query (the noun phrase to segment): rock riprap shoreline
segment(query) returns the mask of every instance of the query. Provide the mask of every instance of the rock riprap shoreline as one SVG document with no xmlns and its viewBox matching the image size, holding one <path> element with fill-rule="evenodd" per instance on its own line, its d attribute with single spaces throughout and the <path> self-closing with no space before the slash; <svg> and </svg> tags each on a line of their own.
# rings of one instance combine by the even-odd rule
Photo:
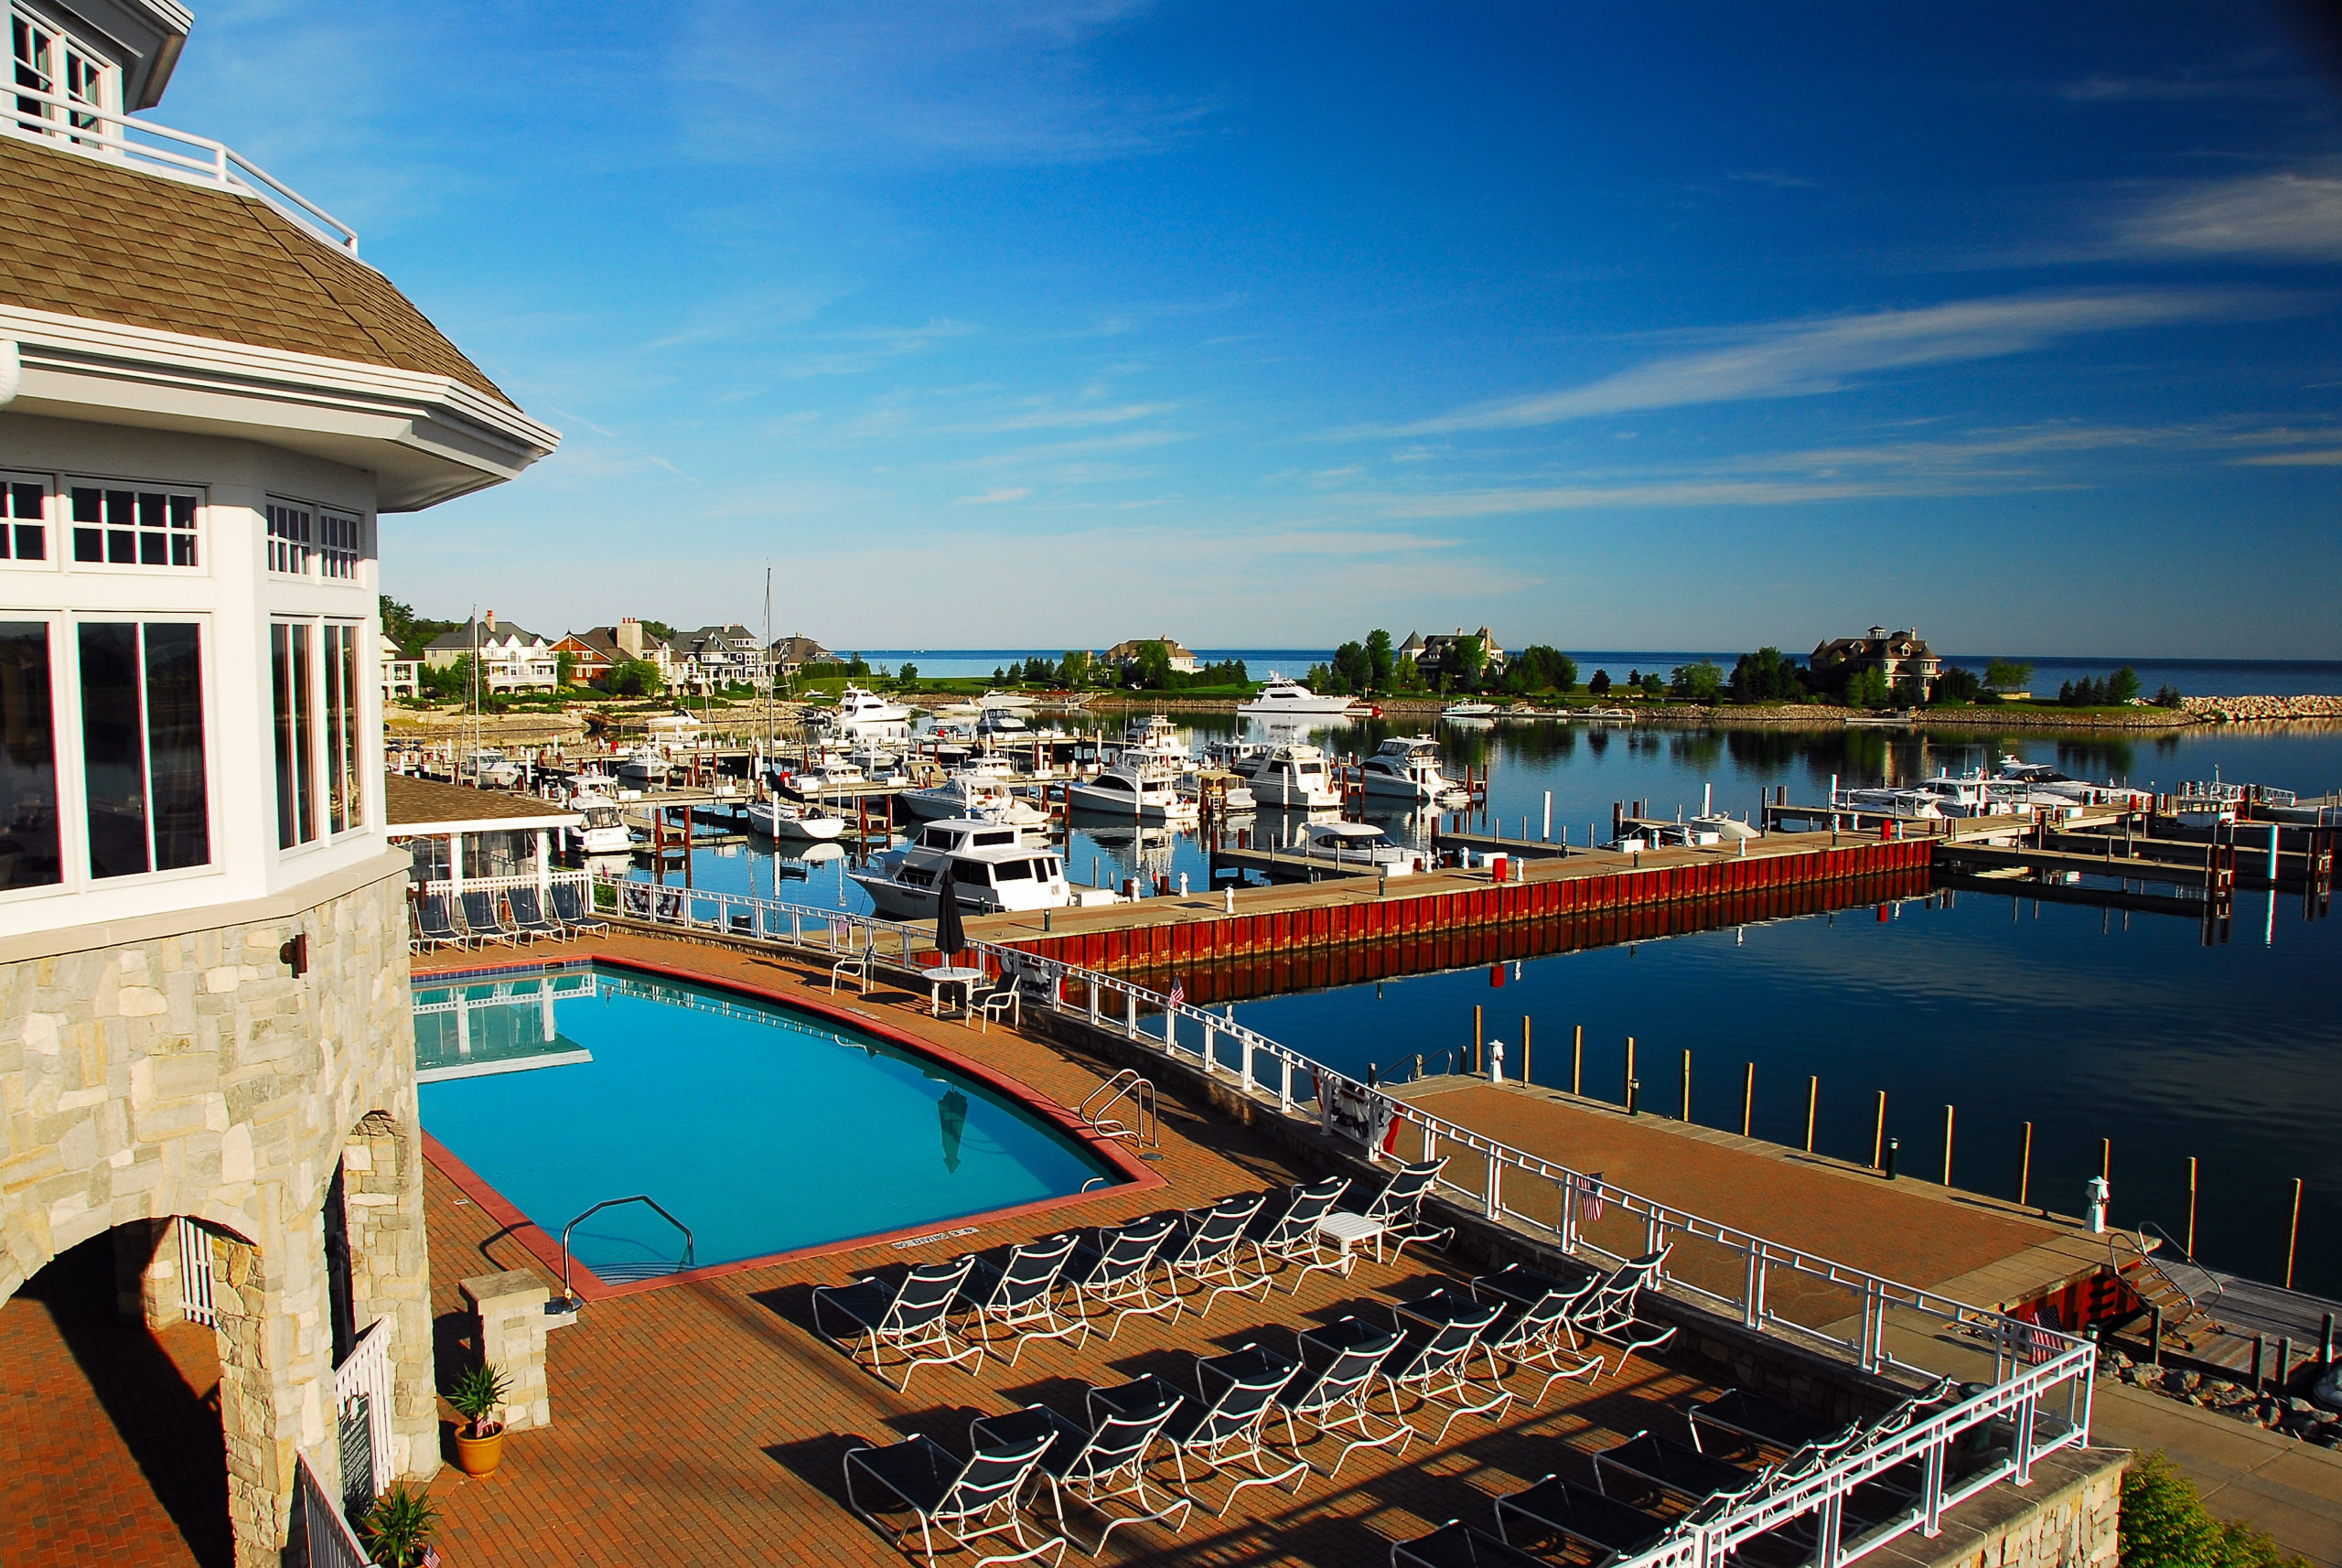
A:
<svg viewBox="0 0 2342 1568">
<path fill-rule="evenodd" d="M 2342 718 L 2342 694 L 2285 695 L 2191 696 L 2183 698 L 2184 710 L 2210 722 L 2272 721 Z"/>
</svg>

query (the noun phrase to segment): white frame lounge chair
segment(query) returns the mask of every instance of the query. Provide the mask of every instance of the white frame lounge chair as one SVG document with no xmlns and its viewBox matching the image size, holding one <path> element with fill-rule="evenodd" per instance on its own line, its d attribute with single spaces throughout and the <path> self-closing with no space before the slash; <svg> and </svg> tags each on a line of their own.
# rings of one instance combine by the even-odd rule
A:
<svg viewBox="0 0 2342 1568">
<path fill-rule="evenodd" d="M 972 1254 L 951 1262 L 916 1265 L 893 1287 L 873 1276 L 864 1276 L 850 1285 L 816 1287 L 811 1294 L 815 1328 L 862 1361 L 856 1346 L 866 1345 L 870 1354 L 868 1370 L 890 1385 L 907 1391 L 910 1376 L 919 1365 L 963 1363 L 972 1358 L 981 1366 L 982 1346 L 955 1341 L 949 1315 L 976 1262 Z M 884 1352 L 890 1348 L 904 1356 L 901 1383 L 896 1384 L 886 1374 Z M 853 1326 L 842 1336 L 823 1326 L 823 1307 L 844 1316 Z"/>
</svg>

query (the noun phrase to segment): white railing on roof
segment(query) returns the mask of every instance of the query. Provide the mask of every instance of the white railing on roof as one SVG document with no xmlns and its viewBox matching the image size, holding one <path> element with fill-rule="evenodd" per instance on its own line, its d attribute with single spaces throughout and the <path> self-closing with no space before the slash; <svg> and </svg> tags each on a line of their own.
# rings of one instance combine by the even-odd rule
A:
<svg viewBox="0 0 2342 1568">
<path fill-rule="evenodd" d="M 184 181 L 214 186 L 260 198 L 332 246 L 356 258 L 360 244 L 354 230 L 220 142 L 92 106 L 81 101 L 16 86 L 6 90 L 6 109 L 0 112 L 0 130 L 61 148 Z"/>
<path fill-rule="evenodd" d="M 416 885 L 416 891 L 424 897 L 449 897 L 478 891 L 503 894 L 521 888 L 546 888 L 557 884 L 587 884 L 593 880 L 591 872 L 583 868 L 548 867 L 542 875 L 533 871 L 518 875 L 428 879 Z"/>
<path fill-rule="evenodd" d="M 1949 1336 L 1993 1353 L 1993 1382 L 1899 1432 L 1875 1439 L 1809 1476 L 1759 1487 L 1729 1508 L 1695 1511 L 1657 1547 L 1611 1568 L 1717 1568 L 1738 1545 L 1807 1512 L 1818 1514 L 1816 1568 L 1831 1568 L 1915 1529 L 1933 1537 L 1943 1511 L 2004 1478 L 2027 1485 L 2034 1464 L 2057 1449 L 2088 1444 L 2094 1344 L 2034 1321 L 1966 1304 L 1687 1212 L 1437 1118 L 1225 1018 L 1115 976 L 973 940 L 960 958 L 1015 976 L 1050 1007 L 1236 1083 L 1289 1115 L 1302 1101 L 1376 1102 L 1423 1135 L 1426 1158 L 1445 1145 L 1479 1154 L 1488 1177 L 1484 1192 L 1442 1179 L 1448 1200 L 1552 1241 L 1561 1251 L 1624 1262 L 1586 1237 L 1579 1215 L 1593 1202 L 1641 1219 L 1648 1251 L 1693 1240 L 1738 1256 L 1738 1287 L 1723 1293 L 1661 1267 L 1657 1288 L 1736 1318 L 1746 1330 L 1801 1339 L 1880 1376 L 1899 1363 L 1886 1344 L 1896 1313 L 1925 1320 L 1928 1334 Z M 737 894 L 596 878 L 596 903 L 635 919 L 822 953 L 866 952 L 911 970 L 932 946 L 928 928 Z M 1766 1286 L 1776 1273 L 1827 1283 L 1860 1299 L 1856 1335 L 1846 1339 L 1769 1310 Z M 1843 1501 L 1854 1488 L 1915 1458 L 1922 1462 L 1918 1501 L 1851 1544 L 1843 1540 Z M 1546 1185 L 1558 1199 L 1558 1220 L 1542 1220 L 1505 1199 L 1506 1178 Z M 1984 1455 L 1965 1476 L 1951 1475 L 1953 1456 L 1965 1451 Z M 2042 1408 L 2063 1386 L 2067 1409 L 2062 1419 Z M 1160 1019 L 1160 1035 L 1141 1028 L 1143 1012 Z"/>
</svg>

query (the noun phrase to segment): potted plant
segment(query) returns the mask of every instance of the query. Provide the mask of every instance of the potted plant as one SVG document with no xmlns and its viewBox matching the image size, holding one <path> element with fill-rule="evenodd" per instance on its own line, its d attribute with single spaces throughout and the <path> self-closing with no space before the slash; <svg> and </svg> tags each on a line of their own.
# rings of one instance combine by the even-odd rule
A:
<svg viewBox="0 0 2342 1568">
<path fill-rule="evenodd" d="M 467 1476 L 482 1477 L 491 1473 L 500 1462 L 504 1435 L 502 1410 L 509 1381 L 494 1364 L 481 1364 L 458 1374 L 446 1392 L 447 1402 L 465 1419 L 455 1434 L 457 1465 Z"/>
<path fill-rule="evenodd" d="M 403 1481 L 396 1482 L 371 1505 L 360 1524 L 372 1562 L 385 1568 L 420 1568 L 437 1560 L 432 1542 L 437 1524 L 436 1511 L 424 1493 L 410 1491 Z"/>
</svg>

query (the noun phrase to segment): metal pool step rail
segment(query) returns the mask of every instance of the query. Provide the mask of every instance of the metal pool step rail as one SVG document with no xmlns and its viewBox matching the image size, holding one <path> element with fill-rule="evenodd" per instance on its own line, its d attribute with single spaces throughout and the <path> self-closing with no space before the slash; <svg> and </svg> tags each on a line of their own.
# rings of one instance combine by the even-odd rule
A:
<svg viewBox="0 0 2342 1568">
<path fill-rule="evenodd" d="M 685 1245 L 681 1258 L 672 1265 L 630 1264 L 610 1264 L 594 1270 L 596 1275 L 610 1283 L 627 1283 L 684 1272 L 693 1266 L 695 1241 L 691 1229 L 658 1202 L 646 1195 L 634 1195 L 600 1201 L 573 1219 L 564 1228 L 562 1238 L 562 1294 L 547 1303 L 547 1314 L 575 1313 L 583 1304 L 572 1289 L 570 1237 L 579 1224 L 596 1213 L 621 1205 L 639 1203 L 650 1208 L 682 1232 Z"/>
<path fill-rule="evenodd" d="M 1455 1123 L 1325 1065 L 1226 1017 L 1112 975 L 989 942 L 969 941 L 957 959 L 1015 974 L 1039 1004 L 1219 1080 L 1267 1112 L 1319 1119 L 1331 1128 L 1335 1108 L 1378 1107 L 1421 1134 L 1424 1158 L 1464 1154 L 1437 1181 L 1438 1198 L 1606 1269 L 1624 1262 L 1585 1234 L 1600 1210 L 1631 1221 L 1632 1245 L 1644 1252 L 1671 1249 L 1678 1266 L 1662 1264 L 1651 1288 L 1764 1335 L 1777 1335 L 1879 1375 L 1918 1370 L 1893 1353 L 1939 1337 L 1991 1354 L 1993 1381 L 1971 1385 L 1901 1431 L 1869 1441 L 1818 1470 L 1696 1518 L 1662 1541 L 1611 1568 L 1723 1568 L 1737 1549 L 1788 1520 L 1810 1512 L 1820 1521 L 1815 1563 L 1834 1568 L 1908 1532 L 1937 1536 L 1944 1510 L 2005 1479 L 2024 1487 L 2043 1456 L 2089 1441 L 2095 1345 L 2077 1334 L 1921 1289 L 1667 1204 Z M 669 888 L 645 923 L 728 934 L 736 910 L 762 940 L 813 957 L 835 945 L 899 947 L 903 966 L 915 972 L 933 942 L 926 928 L 729 894 Z M 1869 1481 L 1907 1466 L 1922 1477 L 1911 1509 L 1854 1541 L 1841 1536 L 1842 1500 Z M 1799 1322 L 1768 1302 L 1767 1280 L 1782 1278 L 1842 1293 L 1847 1316 L 1826 1326 Z M 1994 1457 L 1954 1479 L 1952 1455 L 1981 1442 Z M 1478 1191 L 1463 1180 L 1477 1171 L 1487 1178 Z M 1141 1027 L 1143 1014 L 1159 1022 L 1159 1033 Z"/>
<path fill-rule="evenodd" d="M 1159 1148 L 1159 1122 L 1155 1084 L 1133 1069 L 1125 1069 L 1114 1075 L 1081 1102 L 1075 1114 L 1102 1138 L 1128 1140 L 1136 1146 Z M 1127 1100 L 1136 1119 L 1129 1125 L 1109 1112 Z"/>
</svg>

